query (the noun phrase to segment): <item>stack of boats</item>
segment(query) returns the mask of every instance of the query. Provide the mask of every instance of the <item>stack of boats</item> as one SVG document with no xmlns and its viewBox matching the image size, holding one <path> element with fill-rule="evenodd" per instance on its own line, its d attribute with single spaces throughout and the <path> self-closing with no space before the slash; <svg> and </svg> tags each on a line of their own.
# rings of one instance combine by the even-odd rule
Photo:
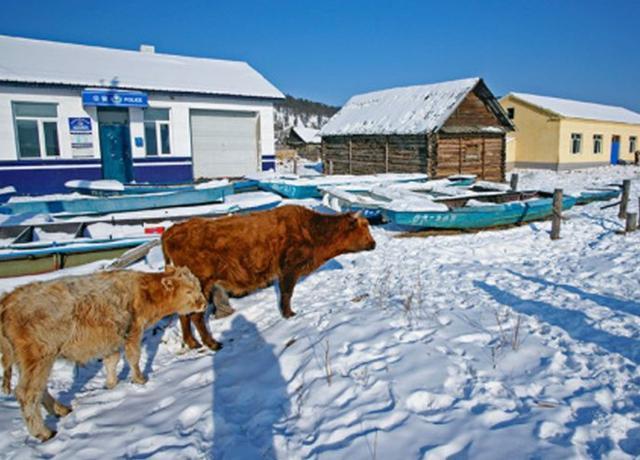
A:
<svg viewBox="0 0 640 460">
<path fill-rule="evenodd" d="M 196 216 L 209 217 L 273 208 L 281 202 L 283 197 L 291 200 L 322 199 L 326 206 L 338 212 L 360 211 L 373 222 L 391 222 L 407 228 L 474 229 L 521 223 L 548 217 L 552 212 L 552 193 L 538 190 L 514 191 L 504 184 L 476 181 L 475 176 L 459 175 L 430 181 L 425 174 L 402 174 L 311 176 L 278 175 L 271 173 L 233 182 L 222 180 L 176 185 L 124 184 L 114 181 L 71 181 L 66 185 L 73 193 L 40 197 L 19 197 L 11 187 L 0 190 L 0 277 L 44 272 L 107 258 L 113 258 L 132 248 L 156 241 L 167 223 Z M 621 192 L 619 185 L 564 195 L 563 208 L 568 209 L 575 205 L 616 198 Z"/>
</svg>

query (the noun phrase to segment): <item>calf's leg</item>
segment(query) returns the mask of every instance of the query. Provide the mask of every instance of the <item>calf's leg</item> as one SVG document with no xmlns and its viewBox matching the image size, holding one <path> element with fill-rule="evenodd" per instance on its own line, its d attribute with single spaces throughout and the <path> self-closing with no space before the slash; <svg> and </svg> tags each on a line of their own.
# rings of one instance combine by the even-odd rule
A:
<svg viewBox="0 0 640 460">
<path fill-rule="evenodd" d="M 180 322 L 183 335 L 183 340 L 187 347 L 191 349 L 197 349 L 203 346 L 193 337 L 191 327 L 192 318 L 192 314 L 187 315 L 180 315 Z"/>
<path fill-rule="evenodd" d="M 19 382 L 16 391 L 16 397 L 20 405 L 24 420 L 28 430 L 33 436 L 42 441 L 45 441 L 53 437 L 56 433 L 45 426 L 40 409 L 40 404 L 43 400 L 44 394 L 46 390 L 46 382 L 54 362 L 56 356 L 39 356 L 29 353 L 30 350 L 26 350 L 17 357 L 20 374 Z"/>
<path fill-rule="evenodd" d="M 61 417 L 68 415 L 72 410 L 70 407 L 64 405 L 51 396 L 45 386 L 42 403 L 49 414 Z"/>
<path fill-rule="evenodd" d="M 143 328 L 139 326 L 134 326 L 126 340 L 124 350 L 125 348 L 125 355 L 127 362 L 128 362 L 132 372 L 132 382 L 139 384 L 144 384 L 148 381 L 143 375 L 140 369 L 139 365 L 141 341 L 143 332 Z"/>
<path fill-rule="evenodd" d="M 2 385 L 2 389 L 5 394 L 11 394 L 11 389 L 12 367 L 14 361 L 13 352 L 12 348 L 6 338 L 0 336 L 0 351 L 2 354 L 3 378 Z"/>
<path fill-rule="evenodd" d="M 214 285 L 211 292 L 211 296 L 213 303 L 215 307 L 215 318 L 220 319 L 229 316 L 235 312 L 235 311 L 230 304 L 229 298 L 226 291 L 221 287 L 217 285 Z"/>
<path fill-rule="evenodd" d="M 206 313 L 202 312 L 191 314 L 191 320 L 194 324 L 199 333 L 202 340 L 206 346 L 212 350 L 216 351 L 222 348 L 222 344 L 221 344 L 214 339 L 212 337 L 207 329 L 205 322 L 205 314 Z"/>
<path fill-rule="evenodd" d="M 106 373 L 106 386 L 108 389 L 112 389 L 116 386 L 118 382 L 117 371 L 117 365 L 119 361 L 120 355 L 120 351 L 117 351 L 105 357 L 103 361 Z"/>
<path fill-rule="evenodd" d="M 281 315 L 285 318 L 289 318 L 295 316 L 296 313 L 291 309 L 291 299 L 296 282 L 298 278 L 293 274 L 289 273 L 285 273 L 279 280 L 280 296 L 280 305 Z"/>
</svg>

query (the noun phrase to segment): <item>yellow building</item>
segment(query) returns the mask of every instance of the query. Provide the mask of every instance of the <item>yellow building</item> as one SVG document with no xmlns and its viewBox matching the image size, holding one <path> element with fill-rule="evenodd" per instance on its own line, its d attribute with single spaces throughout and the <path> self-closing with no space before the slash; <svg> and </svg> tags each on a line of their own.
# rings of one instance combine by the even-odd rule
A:
<svg viewBox="0 0 640 460">
<path fill-rule="evenodd" d="M 510 93 L 499 101 L 516 126 L 516 131 L 508 134 L 506 148 L 507 169 L 515 167 L 563 170 L 616 164 L 620 161 L 629 162 L 634 160 L 634 153 L 640 149 L 640 115 L 625 108 L 521 93 Z"/>
</svg>

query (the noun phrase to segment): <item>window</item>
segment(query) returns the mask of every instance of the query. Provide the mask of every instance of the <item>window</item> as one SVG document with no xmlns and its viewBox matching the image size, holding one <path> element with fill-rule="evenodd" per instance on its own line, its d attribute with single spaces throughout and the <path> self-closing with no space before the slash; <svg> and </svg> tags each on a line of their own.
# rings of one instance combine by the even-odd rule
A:
<svg viewBox="0 0 640 460">
<path fill-rule="evenodd" d="M 579 154 L 581 151 L 581 146 L 582 134 L 576 133 L 572 133 L 571 136 L 571 153 L 575 154 Z"/>
<path fill-rule="evenodd" d="M 629 153 L 634 153 L 637 149 L 637 137 L 635 136 L 630 136 L 629 139 Z"/>
<path fill-rule="evenodd" d="M 511 107 L 509 108 L 507 108 L 507 112 L 508 116 L 509 119 L 513 120 L 515 116 L 515 108 Z"/>
<path fill-rule="evenodd" d="M 602 144 L 603 136 L 598 134 L 597 134 L 593 136 L 593 153 L 596 154 L 601 154 L 602 152 Z"/>
<path fill-rule="evenodd" d="M 55 104 L 24 102 L 13 102 L 14 125 L 15 127 L 18 152 L 18 158 L 25 158 L 57 157 L 60 156 L 57 122 L 57 105 Z"/>
<path fill-rule="evenodd" d="M 169 109 L 146 108 L 144 112 L 144 125 L 146 152 L 146 156 L 156 156 L 160 154 L 171 154 L 170 140 Z"/>
</svg>

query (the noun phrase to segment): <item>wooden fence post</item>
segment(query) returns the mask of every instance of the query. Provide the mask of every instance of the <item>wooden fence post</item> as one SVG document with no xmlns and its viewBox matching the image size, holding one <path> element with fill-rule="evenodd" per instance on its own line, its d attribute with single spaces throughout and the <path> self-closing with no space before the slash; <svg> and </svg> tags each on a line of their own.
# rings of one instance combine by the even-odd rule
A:
<svg viewBox="0 0 640 460">
<path fill-rule="evenodd" d="M 389 136 L 385 136 L 385 173 L 388 173 L 389 171 Z"/>
<path fill-rule="evenodd" d="M 512 173 L 510 179 L 510 186 L 511 190 L 516 191 L 518 187 L 518 185 L 519 175 L 516 173 Z"/>
<path fill-rule="evenodd" d="M 562 209 L 563 189 L 555 189 L 553 195 L 552 227 L 551 234 L 551 239 L 556 240 L 560 238 L 560 234 L 562 214 Z"/>
<path fill-rule="evenodd" d="M 293 174 L 296 175 L 298 174 L 298 161 L 297 157 L 294 157 L 293 160 Z"/>
<path fill-rule="evenodd" d="M 621 200 L 619 214 L 619 218 L 624 219 L 626 218 L 628 203 L 630 195 L 630 190 L 631 180 L 627 179 L 623 181 L 622 199 Z"/>
<path fill-rule="evenodd" d="M 352 174 L 352 141 L 351 137 L 349 137 L 348 144 L 348 168 L 349 174 Z"/>
<path fill-rule="evenodd" d="M 334 165 L 333 160 L 329 160 L 329 175 L 333 175 L 334 167 Z"/>
<path fill-rule="evenodd" d="M 625 233 L 628 233 L 633 232 L 637 229 L 638 219 L 638 214 L 636 213 L 627 213 L 626 216 Z"/>
</svg>

